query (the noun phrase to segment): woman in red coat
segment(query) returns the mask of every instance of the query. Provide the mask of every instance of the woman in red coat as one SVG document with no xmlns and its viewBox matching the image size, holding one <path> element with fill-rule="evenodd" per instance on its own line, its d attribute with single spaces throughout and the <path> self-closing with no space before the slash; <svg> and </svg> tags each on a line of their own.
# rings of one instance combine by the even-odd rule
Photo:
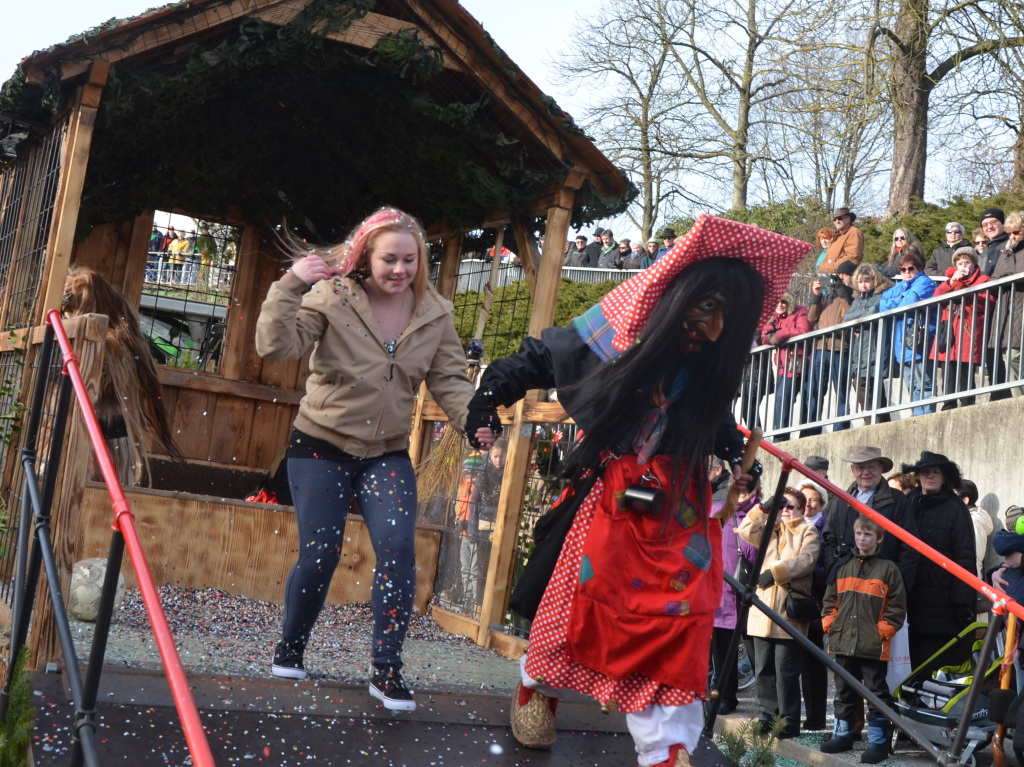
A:
<svg viewBox="0 0 1024 767">
<path fill-rule="evenodd" d="M 943 307 L 930 358 L 939 362 L 944 383 L 943 393 L 947 394 L 971 390 L 974 370 L 982 363 L 982 333 L 986 310 L 992 299 L 987 292 L 982 291 L 969 296 L 959 297 L 948 302 Z M 976 252 L 970 247 L 962 247 L 953 253 L 953 266 L 946 270 L 947 281 L 937 286 L 934 295 L 938 296 L 982 284 L 991 279 L 978 268 Z M 959 405 L 964 406 L 974 404 L 976 398 L 969 396 L 959 398 Z M 957 408 L 957 400 L 952 399 L 943 404 L 942 410 Z"/>
</svg>

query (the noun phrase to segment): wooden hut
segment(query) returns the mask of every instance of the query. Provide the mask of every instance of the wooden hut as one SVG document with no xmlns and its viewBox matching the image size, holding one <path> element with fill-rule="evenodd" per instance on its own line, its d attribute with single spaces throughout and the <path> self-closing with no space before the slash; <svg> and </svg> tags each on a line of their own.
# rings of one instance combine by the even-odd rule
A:
<svg viewBox="0 0 1024 767">
<path fill-rule="evenodd" d="M 223 308 L 223 337 L 218 372 L 160 367 L 165 401 L 188 466 L 161 489 L 137 489 L 130 494 L 156 581 L 191 587 L 212 587 L 277 602 L 297 545 L 289 508 L 228 499 L 195 485 L 195 478 L 210 475 L 215 488 L 265 471 L 286 441 L 306 371 L 306 363 L 267 363 L 254 353 L 254 324 L 267 289 L 286 266 L 275 246 L 274 228 L 285 221 L 310 238 L 330 242 L 379 204 L 394 204 L 421 217 L 441 252 L 437 288 L 451 297 L 467 231 L 514 238 L 533 300 L 528 332 L 535 334 L 552 323 L 567 229 L 623 211 L 635 189 L 555 103 L 535 86 L 456 0 L 188 0 L 126 20 L 116 20 L 27 58 L 0 94 L 0 286 L 0 322 L 6 328 L 36 328 L 60 302 L 65 272 L 71 263 L 93 266 L 133 301 L 142 299 L 154 210 L 174 211 L 233 227 L 239 234 L 232 257 L 234 275 Z M 534 396 L 505 415 L 512 426 L 507 465 L 482 609 L 472 617 L 438 613 L 445 626 L 515 654 L 515 644 L 490 628 L 504 613 L 520 507 L 530 456 L 529 422 L 558 420 L 564 413 Z M 78 426 L 65 439 L 65 468 L 53 509 L 62 577 L 79 558 L 106 555 L 111 506 L 102 486 L 88 481 L 89 447 Z M 329 598 L 338 601 L 366 598 L 374 558 L 357 520 Z M 425 609 L 432 587 L 439 531 L 425 527 L 418 536 L 418 604 Z M 74 334 L 94 386 L 101 361 L 100 322 L 75 323 Z M 422 453 L 434 423 L 445 418 L 424 390 L 414 413 L 413 458 Z M 0 349 L 0 375 L 11 377 L 40 334 L 14 333 Z M 30 637 L 37 664 L 58 658 L 55 634 L 42 609 Z M 4 500 L 13 505 L 12 472 L 17 450 L 6 450 Z M 542 253 L 535 244 L 538 232 L 546 235 Z"/>
</svg>

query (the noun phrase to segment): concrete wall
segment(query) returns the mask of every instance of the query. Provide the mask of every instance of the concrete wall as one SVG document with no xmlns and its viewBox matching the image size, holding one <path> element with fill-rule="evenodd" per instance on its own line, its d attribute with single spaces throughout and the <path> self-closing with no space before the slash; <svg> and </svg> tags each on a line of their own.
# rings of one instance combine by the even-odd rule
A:
<svg viewBox="0 0 1024 767">
<path fill-rule="evenodd" d="M 780 442 L 777 446 L 802 461 L 811 455 L 822 455 L 830 461 L 830 480 L 846 490 L 854 481 L 848 464 L 842 461 L 854 445 L 876 445 L 895 462 L 894 472 L 899 471 L 902 463 L 916 463 L 922 450 L 940 453 L 958 464 L 964 477 L 977 483 L 980 495 L 979 505 L 996 520 L 995 530 L 1002 526 L 1004 510 L 1010 505 L 1024 505 L 1024 398 L 1018 397 L 882 424 L 855 427 L 849 430 Z M 760 458 L 765 465 L 763 484 L 765 496 L 773 493 L 781 468 L 780 462 L 762 452 Z M 999 559 L 990 551 L 989 561 Z M 794 472 L 791 483 L 798 480 Z"/>
</svg>

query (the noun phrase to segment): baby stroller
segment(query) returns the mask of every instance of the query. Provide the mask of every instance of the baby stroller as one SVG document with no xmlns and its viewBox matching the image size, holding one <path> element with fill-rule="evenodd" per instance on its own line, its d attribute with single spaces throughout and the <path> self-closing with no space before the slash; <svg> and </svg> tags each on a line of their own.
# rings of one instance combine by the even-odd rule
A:
<svg viewBox="0 0 1024 767">
<path fill-rule="evenodd" d="M 977 639 L 979 631 L 987 629 L 987 624 L 976 622 L 967 627 L 901 682 L 894 693 L 897 712 L 932 743 L 941 748 L 950 747 L 956 735 L 968 691 L 975 674 L 981 641 Z M 967 736 L 960 763 L 972 767 L 976 764 L 975 752 L 991 742 L 997 723 L 989 719 L 989 694 L 998 689 L 1001 652 L 996 657 L 984 672 L 985 678 Z M 971 660 L 957 665 L 948 665 L 944 659 L 952 663 L 964 656 L 965 645 L 969 646 Z"/>
</svg>

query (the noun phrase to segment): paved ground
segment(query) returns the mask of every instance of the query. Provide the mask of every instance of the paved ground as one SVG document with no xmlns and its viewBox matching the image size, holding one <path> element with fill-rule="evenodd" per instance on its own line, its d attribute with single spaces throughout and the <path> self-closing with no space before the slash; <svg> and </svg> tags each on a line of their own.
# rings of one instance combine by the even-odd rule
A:
<svg viewBox="0 0 1024 767">
<path fill-rule="evenodd" d="M 621 714 L 602 715 L 595 703 L 581 697 L 568 698 L 558 707 L 559 741 L 550 752 L 531 751 L 517 746 L 508 727 L 508 701 L 518 678 L 518 664 L 464 640 L 441 633 L 429 618 L 421 618 L 405 647 L 406 675 L 416 691 L 418 710 L 413 714 L 391 714 L 367 694 L 365 619 L 356 606 L 333 617 L 321 643 L 307 655 L 310 679 L 300 683 L 272 678 L 267 667 L 278 616 L 268 607 L 264 625 L 261 605 L 240 605 L 217 594 L 181 595 L 165 591 L 163 600 L 170 606 L 179 648 L 218 765 L 282 767 L 301 764 L 412 767 L 495 765 L 500 767 L 526 765 L 628 767 L 635 764 L 633 746 Z M 127 616 L 130 606 L 115 620 L 99 704 L 101 764 L 164 765 L 192 765 L 151 637 Z M 61 673 L 39 673 L 35 678 L 38 718 L 34 736 L 34 764 L 45 767 L 68 764 L 73 711 Z M 776 745 L 780 765 L 817 765 L 839 767 L 858 763 L 865 744 L 846 754 L 825 756 L 818 749 L 825 732 L 810 732 Z M 718 721 L 716 732 L 737 728 L 756 714 L 751 690 L 741 692 L 739 709 Z M 901 743 L 888 764 L 894 767 L 927 767 L 936 763 L 910 743 Z M 86 657 L 91 637 L 90 624 L 74 623 L 73 627 L 80 658 Z M 712 767 L 722 762 L 707 751 L 694 760 L 697 767 Z M 979 752 L 978 765 L 992 764 L 991 748 Z M 1007 750 L 1009 766 L 1016 764 L 1011 749 Z"/>
</svg>

